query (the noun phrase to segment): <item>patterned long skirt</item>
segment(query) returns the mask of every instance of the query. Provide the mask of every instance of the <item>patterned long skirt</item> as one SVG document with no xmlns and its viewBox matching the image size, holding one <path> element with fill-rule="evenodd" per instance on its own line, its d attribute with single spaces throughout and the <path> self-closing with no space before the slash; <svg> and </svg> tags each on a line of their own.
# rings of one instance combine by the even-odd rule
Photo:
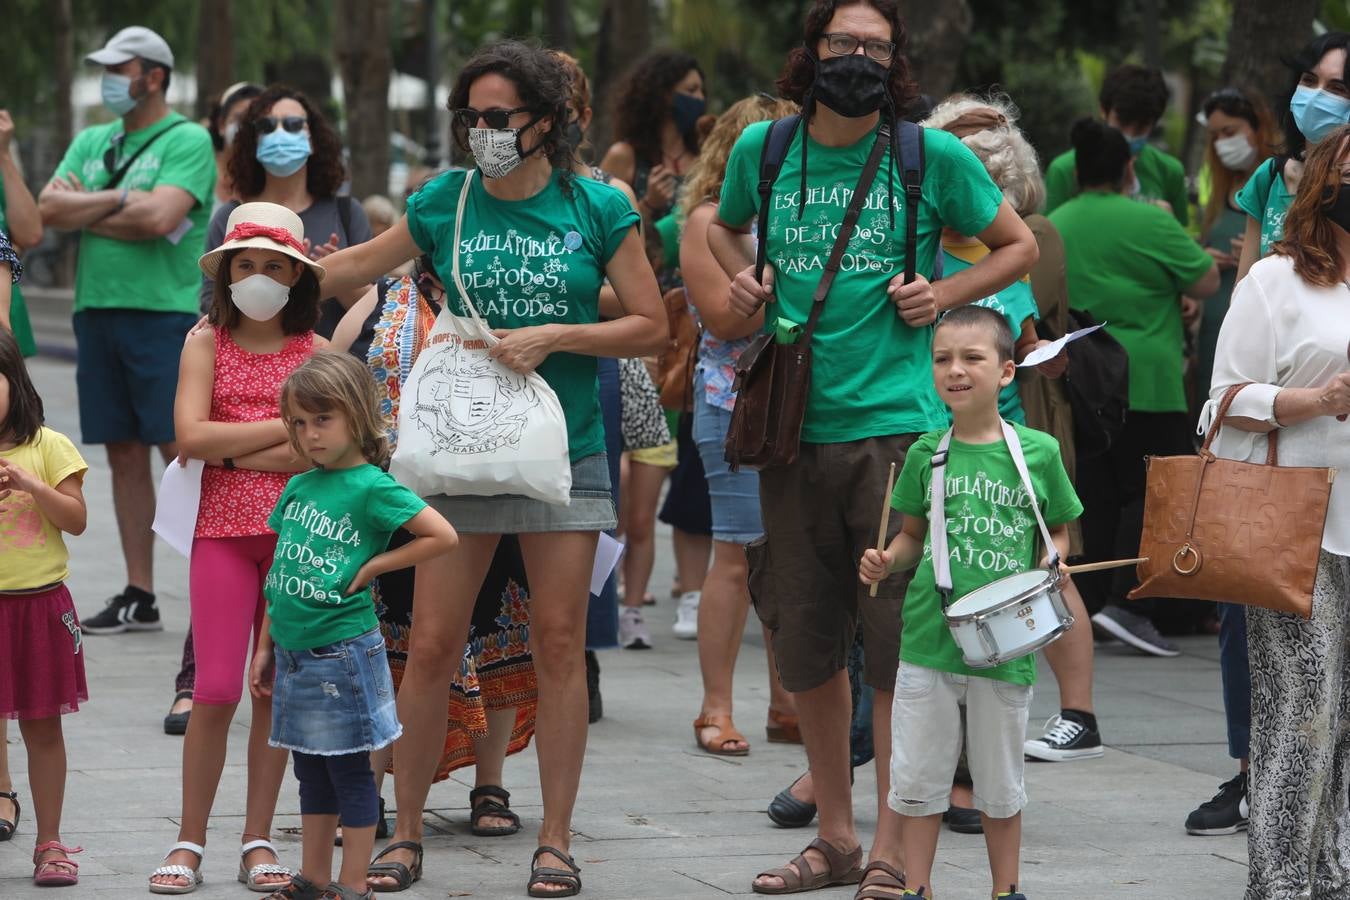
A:
<svg viewBox="0 0 1350 900">
<path fill-rule="evenodd" d="M 537 707 L 537 683 L 529 645 L 528 588 L 519 544 L 515 536 L 503 535 L 477 599 L 462 663 L 452 680 L 447 716 L 449 725 L 445 746 L 437 767 L 435 781 L 445 780 L 453 770 L 476 764 L 473 741 L 487 736 L 487 712 L 515 708 L 516 714 L 507 752 L 512 755 L 526 748 L 533 736 Z M 376 587 L 376 605 L 396 691 L 404 674 L 413 619 L 413 569 L 406 569 L 379 577 Z M 391 550 L 412 538 L 401 530 L 390 543 Z"/>
<path fill-rule="evenodd" d="M 1350 896 L 1350 676 L 1350 610 L 1350 558 L 1322 552 L 1319 562 L 1310 619 L 1253 607 L 1247 608 L 1252 690 L 1248 900 L 1341 900 Z"/>
</svg>

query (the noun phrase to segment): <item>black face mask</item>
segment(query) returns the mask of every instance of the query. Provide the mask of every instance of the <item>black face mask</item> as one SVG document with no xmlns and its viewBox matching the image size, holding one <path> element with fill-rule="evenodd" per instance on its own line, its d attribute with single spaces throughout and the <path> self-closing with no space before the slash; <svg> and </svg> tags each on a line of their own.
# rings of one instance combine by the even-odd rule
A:
<svg viewBox="0 0 1350 900">
<path fill-rule="evenodd" d="M 816 74 L 811 91 L 813 97 L 839 115 L 850 118 L 860 118 L 876 112 L 886 103 L 889 68 L 861 54 L 842 56 L 831 55 L 817 60 Z"/>
<path fill-rule="evenodd" d="M 1350 185 L 1341 184 L 1339 191 L 1335 191 L 1330 185 L 1323 189 L 1323 212 L 1326 217 L 1345 231 L 1350 232 Z"/>
</svg>

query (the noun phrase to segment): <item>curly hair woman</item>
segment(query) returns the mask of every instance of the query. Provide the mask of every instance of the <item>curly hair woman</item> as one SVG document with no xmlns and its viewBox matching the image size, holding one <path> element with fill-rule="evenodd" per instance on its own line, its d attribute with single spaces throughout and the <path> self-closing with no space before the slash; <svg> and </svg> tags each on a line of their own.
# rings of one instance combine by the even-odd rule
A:
<svg viewBox="0 0 1350 900">
<path fill-rule="evenodd" d="M 370 223 L 361 205 L 353 198 L 336 196 L 346 177 L 340 138 L 318 107 L 297 89 L 273 84 L 251 101 L 238 124 L 228 161 L 228 178 L 238 198 L 217 208 L 209 226 L 206 251 L 214 250 L 224 239 L 227 218 L 241 202 L 266 201 L 282 205 L 299 215 L 308 236 L 306 248 L 310 258 L 318 260 L 339 249 L 371 240 Z M 344 311 L 370 288 L 363 285 L 344 294 L 328 295 L 321 304 L 316 333 L 330 338 Z M 203 308 L 209 306 L 213 288 L 210 278 L 203 278 L 202 294 Z"/>
<path fill-rule="evenodd" d="M 679 51 L 665 50 L 652 53 L 637 62 L 626 77 L 613 103 L 615 138 L 599 167 L 632 186 L 638 201 L 638 211 L 650 222 L 661 218 L 673 208 L 676 191 L 699 154 L 697 123 L 706 109 L 705 78 L 694 57 Z"/>
</svg>

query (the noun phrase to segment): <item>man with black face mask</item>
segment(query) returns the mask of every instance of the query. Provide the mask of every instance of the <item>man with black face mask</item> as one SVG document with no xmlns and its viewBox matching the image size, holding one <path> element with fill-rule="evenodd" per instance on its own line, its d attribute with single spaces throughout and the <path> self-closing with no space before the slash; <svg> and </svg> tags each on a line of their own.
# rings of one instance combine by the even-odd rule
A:
<svg viewBox="0 0 1350 900">
<path fill-rule="evenodd" d="M 930 327 L 942 311 L 992 295 L 1026 273 L 1037 258 L 1035 239 L 1003 197 L 977 158 L 949 133 L 923 132 L 924 175 L 916 214 L 916 278 L 905 284 L 906 202 L 894 141 L 884 150 L 812 336 L 813 368 L 797 459 L 762 471 L 760 483 L 766 538 L 752 558 L 751 586 L 758 612 L 771 630 L 784 686 L 795 694 L 818 811 L 820 838 L 789 866 L 762 874 L 753 883 L 757 893 L 782 893 L 862 880 L 859 898 L 884 898 L 901 895 L 900 817 L 888 805 L 892 705 L 901 630 L 900 608 L 908 576 L 900 572 L 882 582 L 874 599 L 858 588 L 857 559 L 877 540 L 877 518 L 889 463 L 900 464 L 918 435 L 946 425 L 946 412 L 934 391 L 929 359 Z M 778 86 L 783 97 L 802 102 L 804 119 L 770 188 L 764 230 L 768 265 L 757 279 L 750 225 L 759 209 L 760 164 L 768 123 L 748 127 L 732 152 L 709 245 L 733 282 L 728 303 L 745 316 L 763 316 L 766 328 L 785 335 L 808 322 L 814 294 L 882 122 L 892 129 L 916 92 L 901 51 L 905 33 L 894 0 L 817 0 L 806 15 L 804 47 L 793 50 Z M 873 687 L 879 821 L 865 872 L 851 806 L 849 746 L 850 692 L 844 663 L 859 627 L 865 646 L 865 681 Z M 977 237 L 993 251 L 976 265 L 940 282 L 929 283 L 943 225 Z M 888 540 L 900 527 L 893 515 Z"/>
</svg>

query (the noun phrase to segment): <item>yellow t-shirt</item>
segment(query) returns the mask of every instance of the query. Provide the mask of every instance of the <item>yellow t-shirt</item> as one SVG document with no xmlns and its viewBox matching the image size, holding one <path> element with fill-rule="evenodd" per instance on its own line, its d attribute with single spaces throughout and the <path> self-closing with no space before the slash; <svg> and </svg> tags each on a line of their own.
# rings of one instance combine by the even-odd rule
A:
<svg viewBox="0 0 1350 900">
<path fill-rule="evenodd" d="M 44 516 L 31 495 L 25 491 L 12 490 L 8 497 L 0 500 L 0 592 L 31 589 L 64 581 L 68 575 L 68 552 L 61 532 Z M 55 487 L 72 475 L 82 478 L 88 467 L 71 440 L 58 432 L 43 426 L 32 442 L 7 450 L 0 450 L 0 457 L 35 475 L 48 485 Z"/>
</svg>

